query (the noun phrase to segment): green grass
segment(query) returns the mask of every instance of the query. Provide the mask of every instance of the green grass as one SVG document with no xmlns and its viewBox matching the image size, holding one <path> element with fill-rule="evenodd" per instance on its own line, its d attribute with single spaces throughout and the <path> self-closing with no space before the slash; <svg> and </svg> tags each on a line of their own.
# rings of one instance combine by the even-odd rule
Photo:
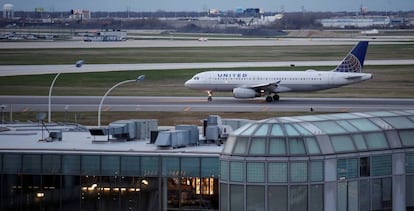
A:
<svg viewBox="0 0 414 211">
<path fill-rule="evenodd" d="M 212 114 L 221 116 L 223 118 L 241 118 L 254 120 L 258 120 L 275 117 L 286 116 L 293 116 L 311 114 L 310 112 L 113 112 L 101 112 L 101 121 L 102 125 L 106 125 L 116 120 L 125 119 L 157 119 L 160 126 L 172 126 L 180 124 L 192 124 L 201 126 L 200 120 L 205 119 Z M 84 125 L 97 125 L 97 112 L 68 112 L 65 116 L 65 112 L 53 112 L 53 122 L 67 122 L 76 123 Z M 13 120 L 24 122 L 29 121 L 36 122 L 36 112 L 18 112 L 13 114 Z M 9 116 L 5 116 L 5 121 L 9 121 Z"/>
<path fill-rule="evenodd" d="M 268 46 L 262 47 L 254 46 L 250 47 L 152 48 L 125 48 L 103 49 L 0 49 L 0 65 L 27 64 L 70 64 L 77 60 L 82 59 L 91 64 L 130 63 L 197 62 L 265 61 L 276 61 L 341 60 L 352 46 Z M 123 71 L 115 72 L 85 73 L 69 73 L 61 74 L 54 87 L 53 96 L 75 95 L 86 96 L 101 96 L 113 85 L 124 80 L 132 79 L 141 74 L 145 74 L 146 78 L 144 82 L 137 84 L 126 84 L 114 90 L 110 95 L 127 96 L 141 95 L 156 96 L 206 96 L 206 93 L 187 89 L 183 86 L 184 82 L 198 72 L 205 71 L 204 69 L 193 69 L 189 70 Z M 414 66 L 401 66 L 366 66 L 364 71 L 374 73 L 374 79 L 361 83 L 340 88 L 308 93 L 283 93 L 280 97 L 333 97 L 414 98 Z M 0 95 L 47 95 L 54 74 L 0 77 Z M 102 117 L 103 125 L 118 119 L 143 118 L 152 118 L 159 119 L 161 125 L 188 124 L 199 124 L 199 120 L 207 117 L 211 113 L 201 112 L 103 112 Z M 370 45 L 366 59 L 414 59 L 414 45 Z M 297 115 L 294 113 L 264 112 L 244 113 L 213 112 L 227 118 L 234 118 L 261 119 L 279 116 Z M 78 123 L 95 126 L 97 113 L 92 112 L 76 113 Z M 31 112 L 18 112 L 14 114 L 14 118 L 24 121 L 29 120 L 35 121 L 35 114 Z M 292 68 L 242 68 L 246 70 L 290 70 L 294 71 L 307 69 L 307 67 L 294 67 Z M 64 113 L 54 112 L 54 121 L 64 121 Z M 75 113 L 70 113 L 67 120 L 75 123 Z M 318 70 L 329 70 L 334 67 L 309 67 Z M 214 96 L 231 96 L 231 93 L 215 93 Z"/>
<path fill-rule="evenodd" d="M 69 73 L 61 74 L 55 84 L 52 94 L 56 96 L 63 95 L 101 96 L 111 87 L 115 84 L 121 81 L 135 78 L 137 75 L 146 74 L 146 80 L 138 84 L 131 83 L 123 85 L 114 90 L 110 95 L 127 96 L 141 95 L 152 96 L 205 96 L 205 93 L 188 89 L 183 86 L 184 82 L 195 74 L 206 70 L 196 69 L 189 70 L 162 70 L 140 71 L 103 72 L 97 73 Z M 414 72 L 412 66 L 402 66 L 366 66 L 364 72 L 374 73 L 374 79 L 368 81 L 339 88 L 316 92 L 304 93 L 290 93 L 282 94 L 282 96 L 307 97 L 380 97 L 391 98 L 395 97 L 410 98 L 414 97 Z M 16 76 L 0 77 L 0 95 L 47 95 L 51 81 L 55 75 Z M 246 70 L 286 70 L 287 68 L 243 68 Z M 287 69 L 294 71 L 308 69 L 305 67 L 296 67 Z M 327 70 L 332 69 L 332 67 L 311 67 L 314 69 Z M 215 96 L 231 96 L 231 93 L 215 93 Z"/>
<path fill-rule="evenodd" d="M 0 65 L 46 64 L 70 64 L 80 59 L 84 60 L 90 64 L 106 64 L 129 63 L 170 63 L 193 62 L 224 62 L 247 61 L 296 61 L 319 60 L 340 60 L 353 47 L 349 46 L 253 46 L 242 47 L 180 47 L 168 48 L 164 47 L 156 48 L 117 48 L 71 49 L 0 49 Z M 370 45 L 368 52 L 367 59 L 414 59 L 414 46 L 410 44 L 405 45 L 401 44 L 397 45 Z"/>
</svg>

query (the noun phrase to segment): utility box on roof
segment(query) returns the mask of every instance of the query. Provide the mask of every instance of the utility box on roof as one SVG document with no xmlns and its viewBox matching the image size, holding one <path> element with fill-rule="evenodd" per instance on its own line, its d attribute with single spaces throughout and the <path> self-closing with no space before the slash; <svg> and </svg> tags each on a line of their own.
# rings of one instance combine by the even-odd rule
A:
<svg viewBox="0 0 414 211">
<path fill-rule="evenodd" d="M 155 142 L 155 144 L 159 147 L 170 147 L 174 148 L 183 147 L 189 144 L 190 140 L 190 132 L 187 130 L 175 130 L 171 131 L 163 131 L 159 132 L 158 136 Z"/>
<path fill-rule="evenodd" d="M 175 130 L 185 130 L 189 131 L 189 145 L 198 145 L 199 143 L 199 130 L 197 126 L 195 125 L 177 125 L 175 128 Z"/>
</svg>

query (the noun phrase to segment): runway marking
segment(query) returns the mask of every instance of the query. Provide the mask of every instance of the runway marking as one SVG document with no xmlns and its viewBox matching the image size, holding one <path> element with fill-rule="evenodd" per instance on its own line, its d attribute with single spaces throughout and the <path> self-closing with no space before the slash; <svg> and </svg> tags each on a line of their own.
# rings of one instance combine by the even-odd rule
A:
<svg viewBox="0 0 414 211">
<path fill-rule="evenodd" d="M 189 107 L 186 107 L 185 106 L 184 111 L 189 111 L 193 108 Z"/>
<path fill-rule="evenodd" d="M 343 108 L 339 110 L 342 112 L 347 112 L 351 110 L 348 108 Z"/>
<path fill-rule="evenodd" d="M 260 110 L 264 112 L 265 112 L 269 111 L 269 107 L 264 107 Z"/>
</svg>

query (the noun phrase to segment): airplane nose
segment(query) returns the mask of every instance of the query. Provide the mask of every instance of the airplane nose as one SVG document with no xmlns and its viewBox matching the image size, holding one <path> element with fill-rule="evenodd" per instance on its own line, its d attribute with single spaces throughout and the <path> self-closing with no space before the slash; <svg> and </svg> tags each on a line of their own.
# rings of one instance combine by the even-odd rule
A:
<svg viewBox="0 0 414 211">
<path fill-rule="evenodd" d="M 187 80 L 184 85 L 186 87 L 190 87 L 191 85 L 189 84 L 191 84 L 190 80 Z"/>
</svg>

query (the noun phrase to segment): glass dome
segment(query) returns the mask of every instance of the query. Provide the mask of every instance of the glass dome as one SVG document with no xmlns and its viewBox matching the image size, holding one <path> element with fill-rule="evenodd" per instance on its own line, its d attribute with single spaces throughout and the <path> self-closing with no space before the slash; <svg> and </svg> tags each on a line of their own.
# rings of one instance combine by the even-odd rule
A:
<svg viewBox="0 0 414 211">
<path fill-rule="evenodd" d="M 401 148 L 414 146 L 414 127 L 414 110 L 406 110 L 404 111 L 388 111 L 357 113 L 349 113 L 303 116 L 271 118 L 247 124 L 233 132 L 228 138 L 222 152 L 223 155 L 246 156 L 290 156 L 321 155 L 356 152 Z"/>
</svg>

